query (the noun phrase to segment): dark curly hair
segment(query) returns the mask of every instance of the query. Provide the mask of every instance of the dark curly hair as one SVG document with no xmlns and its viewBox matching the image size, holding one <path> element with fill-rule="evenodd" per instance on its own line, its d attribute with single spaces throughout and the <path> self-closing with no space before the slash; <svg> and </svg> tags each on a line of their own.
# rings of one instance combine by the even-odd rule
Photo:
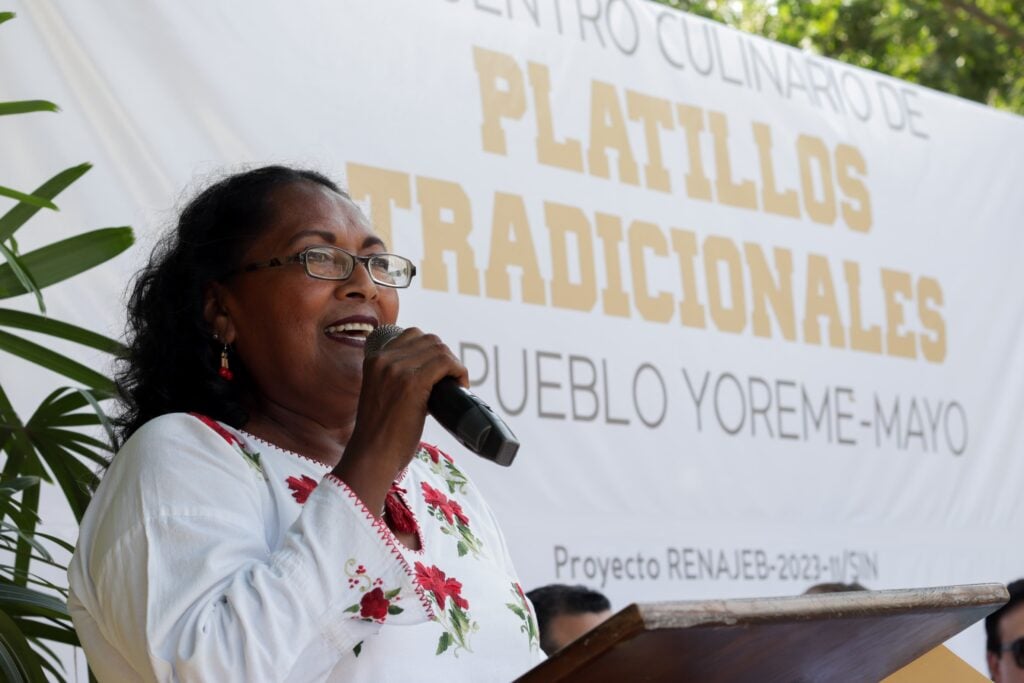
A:
<svg viewBox="0 0 1024 683">
<path fill-rule="evenodd" d="M 232 357 L 233 382 L 218 377 L 220 346 L 213 338 L 213 333 L 203 315 L 204 288 L 211 282 L 221 280 L 241 265 L 241 256 L 274 216 L 270 198 L 276 188 L 298 182 L 316 183 L 348 197 L 333 181 L 314 171 L 273 165 L 230 175 L 203 190 L 184 207 L 174 230 L 162 238 L 154 249 L 148 264 L 134 279 L 128 304 L 127 332 L 128 352 L 119 364 L 116 380 L 124 411 L 115 419 L 115 447 L 119 447 L 146 421 L 170 412 L 195 411 L 239 428 L 248 420 L 245 399 L 249 382 L 244 368 Z"/>
</svg>

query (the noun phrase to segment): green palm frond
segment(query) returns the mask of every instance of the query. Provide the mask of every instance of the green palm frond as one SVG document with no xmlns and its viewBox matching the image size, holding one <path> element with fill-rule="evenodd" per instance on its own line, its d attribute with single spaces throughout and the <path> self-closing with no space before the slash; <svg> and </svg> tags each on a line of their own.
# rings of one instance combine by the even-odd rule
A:
<svg viewBox="0 0 1024 683">
<path fill-rule="evenodd" d="M 92 331 L 46 316 L 43 290 L 108 261 L 128 248 L 135 240 L 129 227 L 113 227 L 88 231 L 22 254 L 14 236 L 42 209 L 57 211 L 56 197 L 91 169 L 90 163 L 65 168 L 30 192 L 0 185 L 0 199 L 16 202 L 0 216 L 0 299 L 32 294 L 40 314 L 0 307 L 0 349 L 70 380 L 78 386 L 56 388 L 40 403 L 27 421 L 19 417 L 5 388 L 0 384 L 0 680 L 16 683 L 67 679 L 57 646 L 78 646 L 66 604 L 67 589 L 35 573 L 32 567 L 46 567 L 63 574 L 62 558 L 74 548 L 68 541 L 38 531 L 41 487 L 58 486 L 76 519 L 80 521 L 111 450 L 114 430 L 101 404 L 115 395 L 114 383 L 104 373 L 55 351 L 49 344 L 22 336 L 22 332 L 72 343 L 109 355 L 122 355 L 126 349 L 119 342 Z M 4 116 L 60 111 L 56 104 L 42 98 L 0 102 L 0 135 Z M 0 12 L 0 26 L 16 16 L 10 12 Z M 107 442 L 96 437 L 105 434 Z"/>
</svg>

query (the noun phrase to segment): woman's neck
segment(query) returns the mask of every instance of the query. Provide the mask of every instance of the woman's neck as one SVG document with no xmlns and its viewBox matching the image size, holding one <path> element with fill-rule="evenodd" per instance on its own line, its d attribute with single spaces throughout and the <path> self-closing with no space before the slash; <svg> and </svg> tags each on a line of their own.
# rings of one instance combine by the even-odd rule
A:
<svg viewBox="0 0 1024 683">
<path fill-rule="evenodd" d="M 332 468 L 338 464 L 351 435 L 355 422 L 355 411 L 350 411 L 351 418 L 340 424 L 328 424 L 314 417 L 297 413 L 279 404 L 268 401 L 262 401 L 250 411 L 250 417 L 244 426 L 245 430 L 257 437 L 277 446 L 320 462 Z"/>
</svg>

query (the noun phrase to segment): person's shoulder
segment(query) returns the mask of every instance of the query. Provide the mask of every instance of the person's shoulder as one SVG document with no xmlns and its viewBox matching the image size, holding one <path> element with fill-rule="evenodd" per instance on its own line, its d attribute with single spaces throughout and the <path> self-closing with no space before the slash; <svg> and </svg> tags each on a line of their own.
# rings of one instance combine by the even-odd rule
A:
<svg viewBox="0 0 1024 683">
<path fill-rule="evenodd" d="M 223 443 L 229 446 L 239 439 L 226 427 L 212 418 L 196 413 L 177 412 L 164 414 L 147 421 L 132 434 L 124 443 L 121 450 L 135 449 L 141 446 L 152 446 L 167 442 L 179 444 L 183 442 L 200 442 Z"/>
<path fill-rule="evenodd" d="M 191 413 L 177 412 L 160 415 L 144 423 L 126 440 L 125 445 L 133 442 L 149 440 L 155 438 L 162 438 L 167 435 L 178 433 L 192 429 L 201 424 Z"/>
<path fill-rule="evenodd" d="M 259 502 L 266 491 L 260 471 L 253 477 L 255 468 L 213 428 L 196 416 L 186 413 L 172 413 L 153 418 L 137 429 L 124 443 L 114 456 L 91 500 L 80 530 L 80 547 L 107 548 L 158 520 L 204 516 L 224 518 L 231 513 L 235 519 L 256 519 L 251 510 L 259 510 Z"/>
<path fill-rule="evenodd" d="M 212 420 L 187 413 L 172 413 L 159 416 L 143 424 L 118 450 L 103 477 L 92 507 L 109 508 L 125 512 L 127 517 L 165 514 L 169 510 L 177 511 L 215 508 L 229 496 L 249 498 L 262 494 L 264 478 L 258 456 L 231 442 L 226 436 L 235 438 L 229 428 Z"/>
<path fill-rule="evenodd" d="M 113 466 L 133 468 L 162 469 L 169 466 L 179 471 L 186 464 L 195 465 L 200 461 L 216 462 L 225 460 L 232 461 L 241 447 L 239 439 L 229 428 L 210 418 L 198 414 L 181 412 L 161 415 L 146 422 L 129 437 L 115 455 L 112 462 Z"/>
</svg>

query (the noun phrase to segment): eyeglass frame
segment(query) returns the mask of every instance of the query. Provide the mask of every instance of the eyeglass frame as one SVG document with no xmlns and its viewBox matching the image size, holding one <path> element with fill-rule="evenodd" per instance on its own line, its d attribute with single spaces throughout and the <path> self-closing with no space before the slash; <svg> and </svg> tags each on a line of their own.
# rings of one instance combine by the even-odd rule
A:
<svg viewBox="0 0 1024 683">
<path fill-rule="evenodd" d="M 416 267 L 411 260 L 403 256 L 388 252 L 384 252 L 361 256 L 335 246 L 327 245 L 311 245 L 282 260 L 279 256 L 266 261 L 247 264 L 229 272 L 227 277 L 246 272 L 252 272 L 262 269 L 282 266 L 297 262 L 302 264 L 307 276 L 314 279 L 333 281 L 344 281 L 349 279 L 355 271 L 356 264 L 362 264 L 366 270 L 371 280 L 376 284 L 394 289 L 403 289 L 409 287 L 417 273 Z M 308 252 L 317 249 L 327 249 L 342 252 L 353 259 L 352 271 L 345 278 L 334 278 L 317 275 L 310 272 L 306 256 Z M 408 283 L 404 285 L 396 285 L 379 281 L 374 276 L 369 267 L 369 261 L 384 256 L 393 256 L 408 262 L 411 269 Z"/>
<path fill-rule="evenodd" d="M 1009 643 L 1000 645 L 999 650 L 1000 655 L 1007 652 L 1011 652 L 1013 655 L 1013 659 L 1018 668 L 1024 669 L 1024 637 L 1020 637 Z"/>
</svg>

